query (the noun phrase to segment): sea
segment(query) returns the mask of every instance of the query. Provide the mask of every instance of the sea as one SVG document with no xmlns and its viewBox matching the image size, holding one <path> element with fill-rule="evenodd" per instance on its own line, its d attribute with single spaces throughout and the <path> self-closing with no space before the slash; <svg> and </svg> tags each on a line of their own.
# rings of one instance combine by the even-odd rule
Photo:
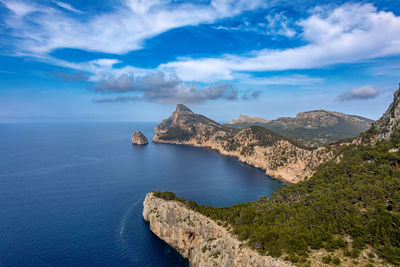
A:
<svg viewBox="0 0 400 267">
<path fill-rule="evenodd" d="M 142 203 L 146 194 L 152 190 L 173 191 L 178 195 L 205 205 L 226 206 L 255 200 L 265 195 L 269 196 L 273 191 L 284 186 L 282 182 L 265 175 L 263 171 L 246 165 L 233 158 L 222 156 L 214 150 L 180 145 L 156 144 L 151 142 L 157 122 L 73 122 L 63 123 L 54 122 L 50 123 L 0 123 L 0 266 L 188 266 L 188 262 L 150 231 L 149 226 L 142 218 Z M 131 135 L 140 129 L 151 143 L 145 146 L 131 145 Z"/>
</svg>

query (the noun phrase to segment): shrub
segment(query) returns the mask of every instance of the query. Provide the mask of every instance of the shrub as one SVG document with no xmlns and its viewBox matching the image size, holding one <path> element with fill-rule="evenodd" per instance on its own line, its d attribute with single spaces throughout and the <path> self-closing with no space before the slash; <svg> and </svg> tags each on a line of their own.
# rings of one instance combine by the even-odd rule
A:
<svg viewBox="0 0 400 267">
<path fill-rule="evenodd" d="M 323 256 L 322 258 L 322 262 L 326 264 L 329 264 L 330 263 L 332 259 L 330 255 L 326 255 L 328 256 Z"/>
<path fill-rule="evenodd" d="M 332 261 L 335 265 L 339 265 L 341 261 L 340 260 L 338 257 L 334 257 L 332 260 Z"/>
</svg>

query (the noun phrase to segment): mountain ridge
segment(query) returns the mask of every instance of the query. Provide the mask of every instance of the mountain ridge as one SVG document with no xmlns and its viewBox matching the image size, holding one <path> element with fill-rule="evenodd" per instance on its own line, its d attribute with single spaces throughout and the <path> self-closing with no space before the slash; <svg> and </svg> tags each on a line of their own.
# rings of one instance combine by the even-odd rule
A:
<svg viewBox="0 0 400 267">
<path fill-rule="evenodd" d="M 374 121 L 360 116 L 344 114 L 339 112 L 321 109 L 302 112 L 296 114 L 295 118 L 289 117 L 279 117 L 274 120 L 256 120 L 251 117 L 243 115 L 237 120 L 233 120 L 225 124 L 227 126 L 241 129 L 251 126 L 261 126 L 268 129 L 285 136 L 293 138 L 299 142 L 301 142 L 310 146 L 317 146 L 337 141 L 344 138 L 351 138 L 356 136 L 362 132 L 367 131 Z"/>
</svg>

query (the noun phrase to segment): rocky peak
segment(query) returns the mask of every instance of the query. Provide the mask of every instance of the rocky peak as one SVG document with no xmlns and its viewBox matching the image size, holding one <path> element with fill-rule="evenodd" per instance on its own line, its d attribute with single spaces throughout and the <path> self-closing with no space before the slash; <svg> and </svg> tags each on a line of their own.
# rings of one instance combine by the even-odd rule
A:
<svg viewBox="0 0 400 267">
<path fill-rule="evenodd" d="M 146 137 L 139 131 L 137 131 L 132 137 L 132 144 L 143 145 L 149 144 L 148 143 L 148 141 Z"/>
<path fill-rule="evenodd" d="M 176 108 L 176 112 L 180 113 L 183 112 L 192 112 L 188 107 L 183 104 L 177 104 Z"/>
<path fill-rule="evenodd" d="M 171 140 L 180 141 L 192 139 L 196 137 L 201 137 L 208 136 L 212 132 L 217 131 L 223 127 L 216 122 L 205 117 L 205 116 L 192 112 L 189 108 L 182 104 L 178 104 L 176 109 L 168 119 L 162 121 L 155 129 L 155 135 L 153 139 L 154 142 L 171 142 Z"/>
<path fill-rule="evenodd" d="M 395 130 L 399 130 L 400 126 L 400 85 L 399 83 L 399 88 L 394 92 L 394 96 L 393 101 L 382 117 L 371 126 L 371 129 L 377 131 L 379 140 L 385 139 L 389 139 L 392 134 Z"/>
</svg>

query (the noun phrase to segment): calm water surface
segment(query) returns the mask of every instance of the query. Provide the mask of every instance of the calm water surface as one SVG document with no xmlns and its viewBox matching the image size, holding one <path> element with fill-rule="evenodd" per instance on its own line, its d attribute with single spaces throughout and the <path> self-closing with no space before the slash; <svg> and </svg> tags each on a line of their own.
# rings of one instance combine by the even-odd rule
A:
<svg viewBox="0 0 400 267">
<path fill-rule="evenodd" d="M 129 141 L 132 133 L 139 129 L 151 140 L 156 123 L 23 123 L 19 124 L 0 124 L 0 266 L 70 266 L 119 265 L 142 266 L 184 266 L 188 263 L 166 244 L 151 233 L 148 224 L 141 219 L 142 202 L 147 192 L 154 190 L 165 190 L 174 191 L 179 195 L 206 205 L 224 206 L 246 201 L 250 201 L 269 194 L 283 185 L 278 181 L 265 176 L 263 171 L 245 165 L 231 158 L 220 156 L 216 151 L 185 146 L 154 144 L 142 147 L 132 146 Z"/>
</svg>

